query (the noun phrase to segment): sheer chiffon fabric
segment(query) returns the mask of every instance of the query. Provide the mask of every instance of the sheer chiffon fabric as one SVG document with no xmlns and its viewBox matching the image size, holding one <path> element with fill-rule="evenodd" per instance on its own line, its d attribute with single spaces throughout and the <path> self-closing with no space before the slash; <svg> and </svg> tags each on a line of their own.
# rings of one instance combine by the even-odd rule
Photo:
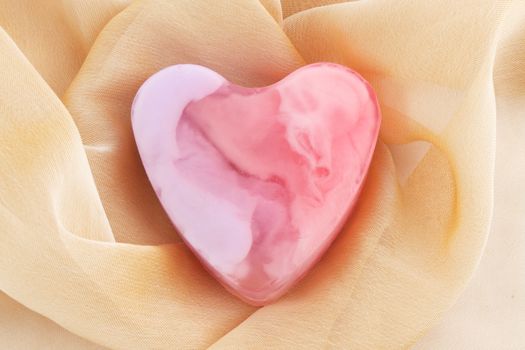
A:
<svg viewBox="0 0 525 350">
<path fill-rule="evenodd" d="M 525 345 L 519 332 L 525 324 L 523 317 L 512 311 L 525 307 L 525 280 L 518 272 L 525 260 L 523 230 L 525 160 L 523 156 L 525 124 L 525 3 L 521 1 L 476 0 L 456 1 L 363 0 L 359 1 L 240 0 L 218 1 L 193 0 L 167 1 L 0 0 L 0 283 L 0 342 L 9 348 L 140 349 L 287 349 L 292 348 L 389 349 L 410 347 L 441 320 L 476 272 L 473 286 L 421 344 L 419 348 L 520 348 Z M 130 108 L 135 92 L 146 78 L 163 67 L 184 62 L 208 66 L 237 85 L 268 86 L 306 63 L 331 61 L 349 66 L 369 80 L 377 92 L 383 115 L 380 137 L 362 197 L 352 219 L 314 270 L 282 300 L 261 308 L 251 307 L 227 293 L 202 267 L 181 240 L 159 204 L 142 168 L 131 131 Z M 500 313 L 481 309 L 495 299 Z M 480 262 L 492 226 L 486 259 Z M 496 326 L 484 322 L 480 314 L 490 318 Z M 460 328 L 463 336 L 446 336 Z"/>
</svg>

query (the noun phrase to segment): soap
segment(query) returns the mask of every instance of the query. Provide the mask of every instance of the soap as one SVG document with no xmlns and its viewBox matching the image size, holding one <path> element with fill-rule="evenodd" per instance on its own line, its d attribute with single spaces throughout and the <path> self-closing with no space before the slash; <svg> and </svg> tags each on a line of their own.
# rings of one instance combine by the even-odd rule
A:
<svg viewBox="0 0 525 350">
<path fill-rule="evenodd" d="M 229 291 L 252 305 L 264 305 L 274 301 L 288 291 L 323 255 L 351 215 L 363 186 L 377 140 L 381 117 L 376 96 L 370 85 L 358 74 L 347 67 L 332 63 L 316 63 L 302 67 L 275 84 L 264 87 L 244 87 L 233 84 L 216 72 L 203 66 L 188 64 L 170 66 L 154 74 L 140 87 L 132 106 L 132 129 L 143 166 L 153 188 L 164 209 L 184 241 L 210 273 Z"/>
</svg>

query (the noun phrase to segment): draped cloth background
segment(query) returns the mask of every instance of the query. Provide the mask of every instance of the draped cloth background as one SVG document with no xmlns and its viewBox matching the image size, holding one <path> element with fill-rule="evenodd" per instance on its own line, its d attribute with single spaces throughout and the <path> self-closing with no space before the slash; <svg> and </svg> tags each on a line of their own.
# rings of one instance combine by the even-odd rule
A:
<svg viewBox="0 0 525 350">
<path fill-rule="evenodd" d="M 0 347 L 12 349 L 282 349 L 296 348 L 377 349 L 417 348 L 422 349 L 524 349 L 525 295 L 525 195 L 525 1 L 447 0 L 432 1 L 224 0 L 131 1 L 123 0 L 0 0 L 0 292 Z M 139 160 L 130 128 L 130 105 L 139 85 L 151 74 L 170 64 L 195 63 L 209 66 L 235 83 L 252 87 L 275 82 L 303 64 L 318 61 L 333 61 L 353 67 L 369 80 L 378 92 L 384 118 L 379 142 L 361 202 L 355 214 L 321 262 L 298 286 L 277 303 L 256 310 L 231 296 L 207 274 L 181 242 L 154 195 Z"/>
</svg>

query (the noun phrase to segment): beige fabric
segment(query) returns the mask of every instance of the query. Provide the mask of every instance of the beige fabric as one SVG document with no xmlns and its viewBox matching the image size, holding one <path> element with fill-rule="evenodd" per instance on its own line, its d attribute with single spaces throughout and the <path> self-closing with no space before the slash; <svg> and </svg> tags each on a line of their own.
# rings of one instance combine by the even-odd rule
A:
<svg viewBox="0 0 525 350">
<path fill-rule="evenodd" d="M 521 349 L 525 344 L 519 332 L 525 325 L 524 317 L 514 309 L 524 305 L 525 284 L 518 264 L 523 262 L 523 179 L 525 164 L 523 149 L 525 78 L 525 9 L 521 0 L 418 1 L 398 0 L 339 1 L 245 0 L 211 1 L 200 0 L 158 1 L 0 0 L 0 183 L 0 292 L 0 340 L 11 349 L 43 348 L 53 341 L 59 348 L 90 349 L 235 349 L 277 348 L 390 349 L 410 347 L 433 327 L 460 295 L 478 265 L 492 221 L 494 198 L 496 206 L 493 234 L 473 284 L 435 330 L 417 346 L 421 349 L 448 348 Z M 361 202 L 354 216 L 318 266 L 286 298 L 258 310 L 229 295 L 203 269 L 178 238 L 154 196 L 140 164 L 130 129 L 129 110 L 135 91 L 150 74 L 167 65 L 186 62 L 208 65 L 235 83 L 258 87 L 278 80 L 301 65 L 319 60 L 336 61 L 360 71 L 377 89 L 384 117 L 380 139 Z M 480 320 L 480 302 L 498 307 L 484 315 L 508 323 L 476 337 L 492 321 Z M 511 294 L 509 303 L 491 303 Z M 457 324 L 471 337 L 458 333 Z"/>
<path fill-rule="evenodd" d="M 525 210 L 525 196 L 516 194 L 525 193 L 525 167 L 518 165 L 523 163 L 523 155 L 514 150 L 525 150 L 525 106 L 525 99 L 498 100 L 498 108 L 496 173 L 495 190 L 495 208 L 493 225 L 482 260 L 467 289 L 456 304 L 446 314 L 441 323 L 422 340 L 414 350 L 441 349 L 471 349 L 490 350 L 495 349 L 520 350 L 525 348 L 525 314 L 525 274 L 523 270 L 525 263 L 525 221 L 523 217 Z"/>
</svg>

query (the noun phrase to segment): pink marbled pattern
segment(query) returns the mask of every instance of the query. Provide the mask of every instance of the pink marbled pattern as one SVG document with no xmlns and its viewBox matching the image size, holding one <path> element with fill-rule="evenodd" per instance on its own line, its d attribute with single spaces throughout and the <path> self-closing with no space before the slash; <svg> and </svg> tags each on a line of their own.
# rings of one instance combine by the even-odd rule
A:
<svg viewBox="0 0 525 350">
<path fill-rule="evenodd" d="M 162 205 L 188 245 L 205 265 L 227 289 L 249 303 L 262 305 L 274 300 L 284 293 L 313 266 L 334 239 L 347 219 L 357 199 L 368 169 L 376 142 L 380 123 L 380 114 L 375 95 L 368 83 L 348 68 L 330 63 L 318 63 L 301 68 L 276 84 L 261 88 L 243 88 L 230 83 L 213 71 L 198 65 L 179 65 L 168 67 L 149 78 L 137 92 L 132 111 L 132 125 L 141 158 L 148 176 Z"/>
</svg>

